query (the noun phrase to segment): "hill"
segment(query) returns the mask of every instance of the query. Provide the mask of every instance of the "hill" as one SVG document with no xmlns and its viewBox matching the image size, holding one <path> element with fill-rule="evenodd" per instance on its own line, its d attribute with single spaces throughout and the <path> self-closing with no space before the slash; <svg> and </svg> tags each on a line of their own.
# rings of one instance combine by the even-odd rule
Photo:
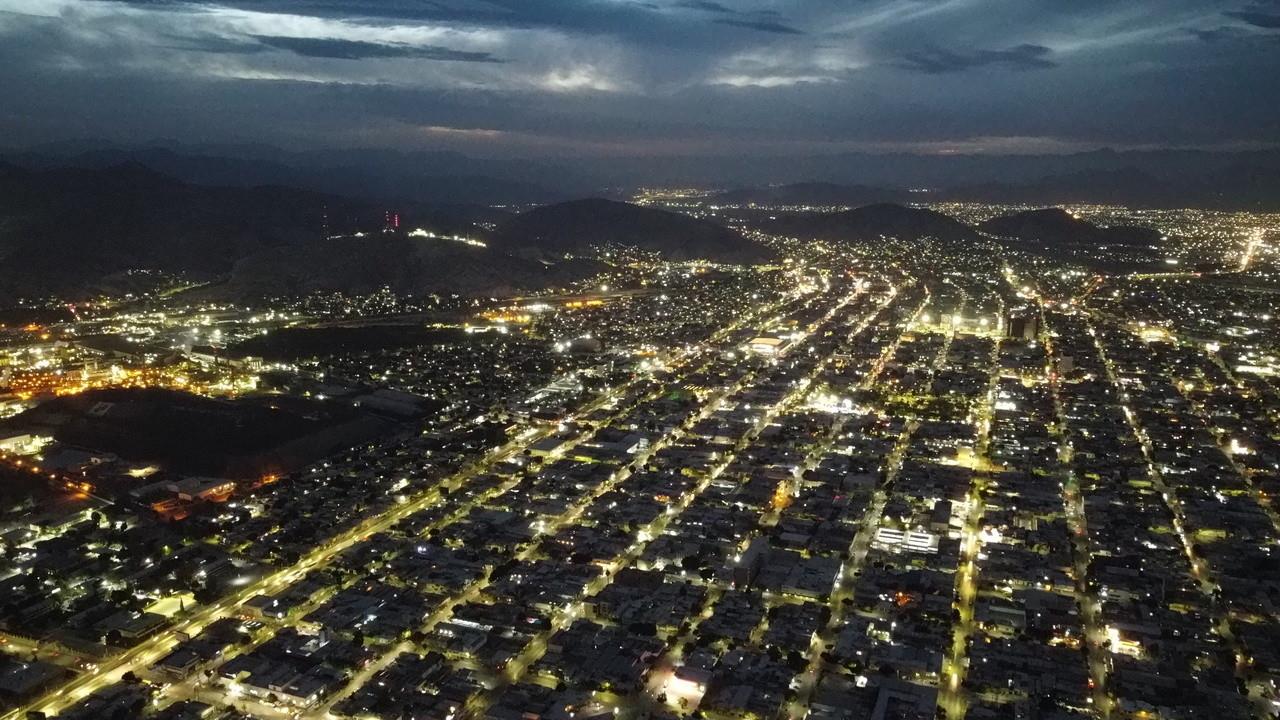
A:
<svg viewBox="0 0 1280 720">
<path fill-rule="evenodd" d="M 48 294 L 91 286 L 99 277 L 132 268 L 218 272 L 227 270 L 236 258 L 265 247 L 300 243 L 317 236 L 325 206 L 333 202 L 335 212 L 345 216 L 363 210 L 324 196 L 279 188 L 237 189 L 192 187 L 133 163 L 101 169 L 64 168 L 39 171 L 0 165 L 0 294 Z"/>
<path fill-rule="evenodd" d="M 1101 227 L 1080 219 L 1060 208 L 1044 208 L 993 218 L 983 223 L 981 229 L 990 234 L 1027 243 L 1063 246 L 1072 245 L 1095 246 L 1118 245 L 1134 247 L 1152 247 L 1161 241 L 1161 233 L 1149 228 L 1130 226 Z"/>
<path fill-rule="evenodd" d="M 374 235 L 361 238 L 348 237 L 313 242 L 301 247 L 271 248 L 237 261 L 227 282 L 213 291 L 219 295 L 238 297 L 303 294 L 318 290 L 335 288 L 354 293 L 369 293 L 386 286 L 397 292 L 412 294 L 427 292 L 497 295 L 565 285 L 598 272 L 603 267 L 586 259 L 546 263 L 493 250 L 444 240 L 387 235 Z"/>
<path fill-rule="evenodd" d="M 632 204 L 601 199 L 584 199 L 540 207 L 512 218 L 498 227 L 491 239 L 495 248 L 542 257 L 560 257 L 566 254 L 588 254 L 594 248 L 614 245 L 631 246 L 660 253 L 665 258 L 675 260 L 709 259 L 730 262 L 748 262 L 768 257 L 768 251 L 735 231 L 714 223 L 685 215 Z"/>
<path fill-rule="evenodd" d="M 885 203 L 880 203 L 837 213 L 803 214 L 780 218 L 766 226 L 769 232 L 800 237 L 809 237 L 834 241 L 855 242 L 876 241 L 887 236 L 903 240 L 918 240 L 926 237 L 948 242 L 957 242 L 975 239 L 977 235 L 972 228 L 944 214 L 932 210 Z"/>
<path fill-rule="evenodd" d="M 59 168 L 35 170 L 0 164 L 0 297 L 60 295 L 72 299 L 91 296 L 101 290 L 121 288 L 121 276 L 134 268 L 187 273 L 206 280 L 232 275 L 231 288 L 264 287 L 270 279 L 262 273 L 273 272 L 280 293 L 289 288 L 356 290 L 386 284 L 421 291 L 446 290 L 465 293 L 510 285 L 523 288 L 556 271 L 481 249 L 462 254 L 445 241 L 376 240 L 362 245 L 323 240 L 327 229 L 329 235 L 379 231 L 385 223 L 385 205 L 283 186 L 217 187 L 188 184 L 133 162 L 104 168 Z M 408 205 L 398 209 L 402 227 L 482 237 L 485 232 L 476 224 L 506 217 L 489 210 L 458 206 Z M 432 262 L 457 264 L 427 267 Z"/>
</svg>

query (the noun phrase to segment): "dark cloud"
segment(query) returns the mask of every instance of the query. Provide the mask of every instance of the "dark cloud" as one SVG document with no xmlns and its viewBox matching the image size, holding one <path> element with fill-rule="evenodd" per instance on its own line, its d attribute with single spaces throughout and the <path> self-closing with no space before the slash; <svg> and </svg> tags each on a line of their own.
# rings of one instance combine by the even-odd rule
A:
<svg viewBox="0 0 1280 720">
<path fill-rule="evenodd" d="M 661 6 L 648 2 L 615 2 L 596 0 L 94 0 L 103 3 L 122 2 L 133 6 L 170 9 L 177 7 L 193 9 L 232 8 L 249 11 L 392 24 L 435 22 L 465 24 L 475 26 L 513 28 L 551 28 L 574 32 L 610 34 L 647 40 L 677 42 L 688 36 L 687 25 L 661 11 Z"/>
<path fill-rule="evenodd" d="M 1009 49 L 1001 50 L 988 49 L 964 52 L 933 48 L 905 53 L 897 62 L 898 66 L 911 71 L 929 74 L 943 74 L 990 66 L 1001 66 L 1022 70 L 1054 68 L 1057 64 L 1048 58 L 1053 51 L 1044 45 L 1024 44 Z"/>
<path fill-rule="evenodd" d="M 1194 37 L 1206 43 L 1215 43 L 1243 38 L 1248 35 L 1248 31 L 1240 27 L 1224 25 L 1214 28 L 1188 28 L 1187 32 Z"/>
<path fill-rule="evenodd" d="M 803 32 L 787 25 L 772 20 L 737 18 L 722 18 L 712 21 L 718 24 L 748 29 L 763 32 L 781 34 L 801 35 Z"/>
<path fill-rule="evenodd" d="M 761 10 L 749 12 L 740 12 L 714 0 L 682 0 L 673 6 L 721 16 L 711 22 L 720 25 L 748 29 L 761 32 L 778 34 L 803 35 L 803 32 L 787 24 L 781 13 L 774 10 Z"/>
<path fill-rule="evenodd" d="M 104 3 L 119 2 L 140 7 L 176 9 L 225 8 L 336 19 L 359 19 L 366 22 L 391 23 L 437 22 L 508 28 L 548 28 L 574 33 L 608 34 L 651 45 L 704 48 L 708 40 L 706 30 L 669 10 L 673 8 L 701 11 L 725 17 L 714 24 L 777 34 L 802 34 L 774 10 L 739 11 L 729 5 L 713 0 L 681 0 L 664 6 L 654 2 L 634 0 L 627 2 L 607 0 L 93 0 Z"/>
<path fill-rule="evenodd" d="M 1275 14 L 1253 10 L 1244 10 L 1242 11 L 1231 11 L 1224 13 L 1229 17 L 1235 18 L 1255 27 L 1267 29 L 1280 29 L 1280 14 Z"/>
<path fill-rule="evenodd" d="M 736 14 L 736 12 L 724 5 L 720 3 L 709 0 L 683 0 L 675 4 L 676 7 L 698 10 L 715 13 L 728 14 Z"/>
<path fill-rule="evenodd" d="M 485 52 L 462 51 L 443 47 L 370 42 L 331 38 L 314 38 L 256 35 L 253 38 L 265 45 L 306 57 L 349 60 L 357 60 L 369 58 L 411 58 L 446 61 L 497 63 L 503 61 Z"/>
<path fill-rule="evenodd" d="M 193 36 L 170 36 L 162 43 L 162 47 L 175 50 L 219 54 L 237 54 L 250 55 L 268 51 L 270 47 L 260 42 L 254 41 L 248 42 L 241 40 L 213 34 L 202 34 Z"/>
</svg>

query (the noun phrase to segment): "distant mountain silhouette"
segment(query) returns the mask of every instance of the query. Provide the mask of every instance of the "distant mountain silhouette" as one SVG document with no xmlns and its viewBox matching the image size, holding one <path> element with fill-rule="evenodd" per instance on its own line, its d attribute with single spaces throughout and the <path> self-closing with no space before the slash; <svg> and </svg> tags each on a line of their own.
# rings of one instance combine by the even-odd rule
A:
<svg viewBox="0 0 1280 720">
<path fill-rule="evenodd" d="M 739 205 L 757 204 L 762 205 L 836 205 L 855 206 L 891 202 L 905 202 L 910 194 L 902 191 L 861 185 L 847 185 L 823 182 L 804 182 L 791 184 L 742 188 L 717 194 L 709 200 L 713 203 Z"/>
<path fill-rule="evenodd" d="M 887 236 L 903 240 L 916 240 L 927 237 L 947 242 L 957 242 L 975 239 L 977 235 L 973 229 L 949 216 L 932 210 L 908 207 L 895 204 L 881 203 L 835 213 L 801 214 L 779 218 L 767 225 L 769 231 L 780 234 L 834 241 L 875 241 Z"/>
<path fill-rule="evenodd" d="M 1161 233 L 1153 229 L 1133 226 L 1121 226 L 1101 227 L 1077 218 L 1065 210 L 1058 208 L 1043 208 L 994 218 L 983 223 L 979 228 L 990 234 L 1034 244 L 1051 246 L 1058 245 L 1118 245 L 1147 247 L 1157 245 L 1161 239 Z"/>
<path fill-rule="evenodd" d="M 11 153 L 8 157 L 18 165 L 39 168 L 79 167 L 87 169 L 103 169 L 134 162 L 192 184 L 237 187 L 280 185 L 355 198 L 372 199 L 385 202 L 464 203 L 516 203 L 547 202 L 567 197 L 560 191 L 553 191 L 518 178 L 489 175 L 506 170 L 453 153 L 407 153 L 373 150 L 321 151 L 294 153 L 263 146 L 175 150 L 163 147 L 122 148 L 81 143 L 44 148 L 44 152 Z"/>
<path fill-rule="evenodd" d="M 1046 177 L 1024 183 L 986 183 L 953 188 L 946 192 L 953 199 L 987 202 L 1048 205 L 1093 202 L 1131 204 L 1137 205 L 1160 204 L 1175 196 L 1179 191 L 1160 179 L 1135 167 L 1110 170 L 1090 170 Z"/>
<path fill-rule="evenodd" d="M 134 160 L 189 183 L 245 187 L 272 184 L 389 202 L 516 204 L 545 203 L 639 185 L 746 187 L 746 191 L 731 190 L 725 202 L 759 202 L 844 205 L 950 199 L 1040 205 L 1091 202 L 1147 207 L 1280 210 L 1280 150 L 1218 151 L 1176 149 L 1122 151 L 1107 149 L 1065 154 L 932 154 L 855 152 L 773 156 L 743 154 L 635 157 L 474 157 L 450 151 L 404 151 L 366 148 L 288 151 L 262 144 L 189 144 L 174 140 L 157 140 L 141 146 L 121 146 L 102 139 L 53 143 L 3 154 L 9 161 L 31 167 L 78 166 L 98 169 Z M 928 196 L 887 189 L 883 195 L 876 188 L 930 187 Z"/>
<path fill-rule="evenodd" d="M 1134 207 L 1177 208 L 1189 207 L 1273 211 L 1280 210 L 1280 169 L 1261 162 L 1208 167 L 1201 172 L 1158 174 L 1137 167 L 1093 168 L 1030 179 L 1018 178 L 993 182 L 963 182 L 931 188 L 926 194 L 867 185 L 809 182 L 735 189 L 711 196 L 707 202 L 731 205 L 838 205 L 855 206 L 880 203 L 959 201 L 1045 205 L 1080 203 L 1116 204 Z"/>
<path fill-rule="evenodd" d="M 715 223 L 672 212 L 604 199 L 583 199 L 541 207 L 511 218 L 497 228 L 492 237 L 493 247 L 535 256 L 550 257 L 587 253 L 594 247 L 617 245 L 633 246 L 657 252 L 670 260 L 684 260 L 702 258 L 725 261 L 749 261 L 769 256 L 767 249 L 747 239 L 737 232 Z"/>
<path fill-rule="evenodd" d="M 954 187 L 943 192 L 948 199 L 982 202 L 1036 204 L 1103 203 L 1134 207 L 1179 208 L 1189 207 L 1271 211 L 1280 210 L 1280 170 L 1269 166 L 1241 164 L 1217 169 L 1210 168 L 1196 175 L 1160 176 L 1132 167 L 1104 170 L 1089 170 L 1047 177 L 1024 183 L 989 183 Z"/>
</svg>

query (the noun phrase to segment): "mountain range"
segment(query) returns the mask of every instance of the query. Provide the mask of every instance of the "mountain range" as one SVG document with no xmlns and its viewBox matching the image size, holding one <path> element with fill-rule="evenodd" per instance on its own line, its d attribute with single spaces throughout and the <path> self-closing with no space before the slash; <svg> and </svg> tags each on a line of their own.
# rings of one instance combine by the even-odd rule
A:
<svg viewBox="0 0 1280 720">
<path fill-rule="evenodd" d="M 267 146 L 196 146 L 177 149 L 167 146 L 121 147 L 93 142 L 55 144 L 29 150 L 0 154 L 7 161 L 36 169 L 68 167 L 103 169 L 133 162 L 191 184 L 233 187 L 280 185 L 351 197 L 396 203 L 406 202 L 508 204 L 544 203 L 574 197 L 574 191 L 552 190 L 535 182 L 544 172 L 474 160 L 452 152 L 404 152 L 381 150 L 337 150 L 294 153 Z M 572 176 L 547 170 L 546 176 L 567 179 Z M 575 187 L 571 182 L 560 187 Z"/>
<path fill-rule="evenodd" d="M 103 277 L 138 268 L 216 276 L 230 271 L 241 260 L 272 249 L 305 247 L 325 236 L 383 227 L 386 211 L 375 203 L 281 186 L 217 187 L 188 184 L 133 162 L 102 169 L 64 168 L 36 170 L 0 164 L 0 295 L 38 296 L 71 292 L 93 295 Z M 494 218 L 487 209 L 415 206 L 403 209 L 402 222 L 443 234 L 466 232 L 477 222 Z"/>
<path fill-rule="evenodd" d="M 122 146 L 96 139 L 1 151 L 0 157 L 25 166 L 102 168 L 135 161 L 189 183 L 246 187 L 274 184 L 385 202 L 539 204 L 587 196 L 622 196 L 618 188 L 669 185 L 731 188 L 729 198 L 759 197 L 758 202 L 861 205 L 867 203 L 956 200 L 1034 204 L 1107 203 L 1147 207 L 1193 207 L 1252 210 L 1280 210 L 1280 150 L 1226 151 L 1184 150 L 1114 151 L 1030 155 L 881 153 L 849 152 L 769 158 L 755 157 L 473 157 L 454 152 L 377 149 L 337 149 L 289 151 L 264 145 L 192 145 L 169 140 L 141 146 Z"/>
<path fill-rule="evenodd" d="M 1026 205 L 1107 204 L 1146 208 L 1192 208 L 1270 212 L 1280 211 L 1280 168 L 1261 165 L 1239 165 L 1218 169 L 1206 168 L 1204 172 L 1191 176 L 1160 176 L 1132 167 L 1084 170 L 1067 174 L 1048 176 L 1022 181 L 989 182 L 907 190 L 852 184 L 802 182 L 784 185 L 745 187 L 712 195 L 708 202 L 741 205 L 752 203 L 764 205 L 862 205 L 870 203 L 916 203 L 971 202 Z"/>
<path fill-rule="evenodd" d="M 483 206 L 402 203 L 391 213 L 386 203 L 282 186 L 226 187 L 191 184 L 133 162 L 109 167 L 33 169 L 0 164 L 0 296 L 83 298 L 121 287 L 121 277 L 136 269 L 180 272 L 211 283 L 202 293 L 231 298 L 297 294 L 326 289 L 365 292 L 386 286 L 403 293 L 501 294 L 566 285 L 604 269 L 593 257 L 596 250 L 617 246 L 639 247 L 672 260 L 705 258 L 745 264 L 769 258 L 772 252 L 731 228 L 690 215 L 596 197 L 544 205 L 518 214 Z M 932 209 L 879 202 L 839 212 L 788 212 L 761 221 L 762 229 L 777 234 L 844 242 L 876 242 L 887 236 L 909 241 L 925 238 L 961 243 L 992 235 L 1031 249 L 1079 246 L 1153 247 L 1161 241 L 1159 233 L 1148 228 L 1095 226 L 1059 209 L 1039 209 L 995 218 L 976 228 Z M 791 202 L 802 197 L 822 197 L 822 203 L 842 204 L 877 195 L 873 189 L 822 184 L 770 189 L 770 202 Z"/>
<path fill-rule="evenodd" d="M 234 297 L 285 295 L 328 289 L 364 292 L 387 286 L 404 293 L 444 292 L 493 294 L 566 285 L 599 271 L 602 266 L 589 260 L 564 258 L 566 254 L 585 254 L 592 244 L 636 245 L 674 259 L 702 257 L 746 262 L 762 256 L 764 250 L 733 230 L 688 216 L 624 203 L 595 199 L 551 205 L 518 216 L 478 206 L 407 204 L 396 207 L 399 229 L 386 230 L 388 211 L 382 203 L 280 186 L 216 187 L 185 183 L 134 162 L 105 168 L 30 169 L 0 164 L 0 297 L 58 296 L 76 300 L 118 288 L 120 275 L 136 269 L 182 272 L 217 284 L 202 292 Z M 454 235 L 474 242 L 455 242 Z"/>
</svg>

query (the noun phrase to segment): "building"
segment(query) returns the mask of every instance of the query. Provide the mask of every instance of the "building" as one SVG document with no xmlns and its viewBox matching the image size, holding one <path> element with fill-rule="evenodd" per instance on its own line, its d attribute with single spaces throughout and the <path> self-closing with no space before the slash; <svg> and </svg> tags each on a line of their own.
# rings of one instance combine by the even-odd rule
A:
<svg viewBox="0 0 1280 720">
<path fill-rule="evenodd" d="M 934 554 L 938 552 L 940 539 L 938 535 L 920 530 L 905 531 L 889 527 L 879 527 L 872 542 L 872 546 L 878 549 L 896 552 L 911 552 L 927 554 Z"/>
<path fill-rule="evenodd" d="M 750 351 L 761 355 L 768 355 L 770 356 L 779 354 L 785 346 L 785 340 L 775 336 L 758 336 L 749 341 L 747 346 Z"/>
<path fill-rule="evenodd" d="M 203 477 L 187 477 L 175 483 L 168 484 L 167 489 L 176 495 L 180 500 L 191 501 L 196 499 L 222 501 L 233 492 L 236 486 L 235 482 L 221 478 Z"/>
<path fill-rule="evenodd" d="M 1006 315 L 1005 322 L 1005 336 L 1009 338 L 1033 341 L 1037 338 L 1039 329 L 1039 319 L 1035 314 L 1014 312 Z"/>
<path fill-rule="evenodd" d="M 758 573 L 768 551 L 768 540 L 764 537 L 756 537 L 735 562 L 732 571 L 732 577 L 734 586 L 739 588 L 749 586 Z"/>
</svg>

